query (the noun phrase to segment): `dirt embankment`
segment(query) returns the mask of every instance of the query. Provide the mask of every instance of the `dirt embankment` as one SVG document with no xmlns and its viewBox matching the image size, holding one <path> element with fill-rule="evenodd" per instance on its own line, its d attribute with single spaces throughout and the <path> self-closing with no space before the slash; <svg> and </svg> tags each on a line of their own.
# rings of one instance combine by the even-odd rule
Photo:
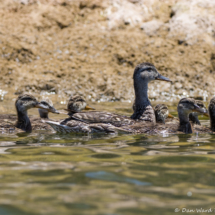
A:
<svg viewBox="0 0 215 215">
<path fill-rule="evenodd" d="M 111 100 L 126 101 L 132 101 L 134 97 L 132 77 L 133 71 L 137 64 L 146 61 L 153 63 L 160 73 L 172 79 L 174 84 L 161 82 L 151 83 L 149 89 L 150 98 L 157 100 L 176 100 L 185 95 L 206 99 L 211 97 L 215 92 L 214 76 L 215 72 L 215 14 L 215 1 L 205 0 L 191 1 L 183 0 L 179 1 L 173 0 L 155 1 L 127 0 L 97 1 L 89 0 L 81 1 L 57 0 L 53 1 L 33 0 L 3 0 L 0 7 L 0 89 L 9 91 L 18 94 L 24 91 L 37 94 L 45 91 L 63 96 L 68 96 L 76 93 L 84 95 L 88 100 L 97 101 L 107 101 Z"/>
</svg>

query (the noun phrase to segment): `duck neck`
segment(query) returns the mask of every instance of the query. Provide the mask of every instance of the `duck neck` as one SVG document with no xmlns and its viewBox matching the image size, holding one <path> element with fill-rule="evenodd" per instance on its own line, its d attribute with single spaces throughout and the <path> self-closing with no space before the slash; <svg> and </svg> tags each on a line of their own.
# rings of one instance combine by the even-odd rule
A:
<svg viewBox="0 0 215 215">
<path fill-rule="evenodd" d="M 155 114 L 150 102 L 148 98 L 148 82 L 146 79 L 145 81 L 143 80 L 141 84 L 142 85 L 138 85 L 134 84 L 135 96 L 135 107 L 133 115 L 130 117 L 133 119 L 138 119 L 146 121 L 155 122 Z"/>
<path fill-rule="evenodd" d="M 45 119 L 49 119 L 48 115 L 48 111 L 42 109 L 38 109 L 40 117 L 40 118 Z"/>
<path fill-rule="evenodd" d="M 15 125 L 17 128 L 21 129 L 26 132 L 31 132 L 32 130 L 32 128 L 30 120 L 27 114 L 27 111 L 22 111 L 22 112 L 17 109 L 17 113 L 18 119 Z"/>
<path fill-rule="evenodd" d="M 184 113 L 182 110 L 178 109 L 178 115 L 180 123 L 179 127 L 179 131 L 181 131 L 187 134 L 193 133 L 193 129 L 192 126 L 189 121 L 189 114 L 191 113 Z"/>
</svg>

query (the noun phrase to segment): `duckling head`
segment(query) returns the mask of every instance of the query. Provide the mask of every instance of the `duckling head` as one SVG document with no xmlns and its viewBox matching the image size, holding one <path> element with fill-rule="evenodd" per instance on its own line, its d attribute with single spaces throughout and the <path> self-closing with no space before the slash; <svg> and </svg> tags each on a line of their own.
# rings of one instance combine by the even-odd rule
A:
<svg viewBox="0 0 215 215">
<path fill-rule="evenodd" d="M 197 112 L 203 114 L 207 113 L 205 112 L 207 111 L 203 108 L 199 107 L 194 99 L 190 98 L 184 98 L 180 100 L 177 108 L 178 110 L 178 114 L 180 122 L 180 128 L 179 130 L 183 131 L 185 133 L 192 133 L 192 127 L 189 121 L 189 114 L 193 112 Z"/>
<path fill-rule="evenodd" d="M 198 112 L 197 112 L 193 112 L 189 114 L 189 120 L 195 124 L 201 125 L 200 120 L 199 122 L 198 116 L 203 114 Z M 209 116 L 209 115 L 206 107 L 203 102 L 199 100 L 195 100 L 197 105 L 205 111 L 205 113 L 203 115 L 207 116 L 208 118 Z"/>
<path fill-rule="evenodd" d="M 156 118 L 156 122 L 161 122 L 165 124 L 165 119 L 168 117 L 168 115 L 170 118 L 171 114 L 170 116 L 169 115 L 169 111 L 167 106 L 164 104 L 160 104 L 156 105 L 154 109 Z"/>
<path fill-rule="evenodd" d="M 77 95 L 75 96 L 71 96 L 68 103 L 66 111 L 67 110 L 69 112 L 74 113 L 81 112 L 83 110 L 94 110 L 94 108 L 91 108 L 91 107 L 87 105 L 86 100 L 81 96 Z"/>
<path fill-rule="evenodd" d="M 50 113 L 60 114 L 58 113 L 60 112 L 55 109 L 51 100 L 47 98 L 46 98 L 44 99 L 39 103 L 41 104 L 47 108 L 48 109 L 42 109 L 40 108 L 38 109 L 40 117 L 44 119 L 47 118 L 48 120 L 48 113 L 52 112 Z"/>
<path fill-rule="evenodd" d="M 211 130 L 214 132 L 215 130 L 215 97 L 213 97 L 210 101 L 208 108 L 210 119 Z"/>
<path fill-rule="evenodd" d="M 46 106 L 39 102 L 37 100 L 34 96 L 27 94 L 22 95 L 18 96 L 18 97 L 15 103 L 16 108 L 18 112 L 22 112 L 23 113 L 32 108 L 34 108 L 49 109 Z"/>
<path fill-rule="evenodd" d="M 15 105 L 17 112 L 18 119 L 15 125 L 16 127 L 21 129 L 26 132 L 31 132 L 32 130 L 31 124 L 27 114 L 27 110 L 31 109 L 32 108 L 36 108 L 47 109 L 47 107 L 39 102 L 37 100 L 34 96 L 27 94 L 22 95 L 18 96 L 17 101 L 16 99 Z"/>
</svg>

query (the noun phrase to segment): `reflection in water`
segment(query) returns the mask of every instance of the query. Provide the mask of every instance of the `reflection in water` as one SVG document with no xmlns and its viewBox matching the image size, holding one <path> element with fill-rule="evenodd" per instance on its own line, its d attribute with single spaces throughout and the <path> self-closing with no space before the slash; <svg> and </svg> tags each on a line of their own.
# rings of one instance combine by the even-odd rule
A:
<svg viewBox="0 0 215 215">
<path fill-rule="evenodd" d="M 82 135 L 61 135 L 49 132 L 34 132 L 30 134 L 1 134 L 0 139 L 0 214 L 14 215 L 37 214 L 111 214 L 119 215 L 141 214 L 173 214 L 175 209 L 190 208 L 208 208 L 213 207 L 215 191 L 214 179 L 215 175 L 215 135 L 208 134 L 178 135 L 158 135 L 154 136 L 138 135 Z"/>
</svg>

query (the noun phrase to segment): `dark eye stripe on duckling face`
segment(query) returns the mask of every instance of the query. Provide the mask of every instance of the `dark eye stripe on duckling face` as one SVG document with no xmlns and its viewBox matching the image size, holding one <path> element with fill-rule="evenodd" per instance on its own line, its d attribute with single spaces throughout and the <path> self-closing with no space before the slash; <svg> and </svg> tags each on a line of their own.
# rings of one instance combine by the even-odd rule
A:
<svg viewBox="0 0 215 215">
<path fill-rule="evenodd" d="M 50 104 L 46 103 L 48 102 L 42 101 L 40 103 L 50 108 L 51 108 Z"/>
<path fill-rule="evenodd" d="M 21 97 L 17 97 L 19 98 L 16 100 L 27 101 L 25 102 L 32 101 L 37 101 L 35 97 L 31 96 L 25 96 Z"/>
</svg>

